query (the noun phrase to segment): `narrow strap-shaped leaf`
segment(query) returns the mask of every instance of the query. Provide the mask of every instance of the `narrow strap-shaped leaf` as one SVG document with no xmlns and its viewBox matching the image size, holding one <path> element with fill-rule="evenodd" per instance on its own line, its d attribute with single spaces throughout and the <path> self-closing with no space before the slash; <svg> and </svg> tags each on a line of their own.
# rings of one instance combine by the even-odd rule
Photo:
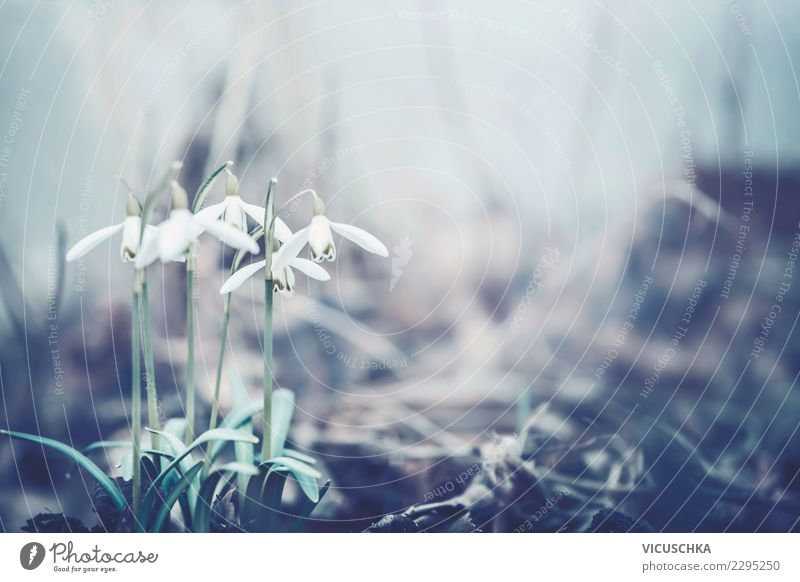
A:
<svg viewBox="0 0 800 582">
<path fill-rule="evenodd" d="M 282 471 L 278 468 L 273 468 L 268 474 L 263 487 L 261 495 L 261 501 L 262 507 L 260 508 L 263 521 L 263 529 L 259 531 L 270 532 L 278 532 L 280 523 L 281 513 L 281 506 L 282 496 L 287 478 L 286 472 Z"/>
<path fill-rule="evenodd" d="M 133 443 L 129 441 L 115 440 L 100 440 L 89 444 L 81 451 L 84 455 L 88 455 L 98 450 L 104 450 L 114 448 L 132 448 Z M 132 453 L 123 458 L 121 464 L 117 466 L 121 469 L 122 478 L 131 479 L 131 473 L 127 473 L 127 467 L 123 466 L 126 461 L 126 457 L 130 456 L 132 461 Z M 77 464 L 76 463 L 70 471 L 70 474 Z"/>
<path fill-rule="evenodd" d="M 121 448 L 132 448 L 133 443 L 129 441 L 113 440 L 102 440 L 91 443 L 82 450 L 82 454 L 88 454 L 98 449 Z"/>
<path fill-rule="evenodd" d="M 312 502 L 317 503 L 319 500 L 319 487 L 315 478 L 305 473 L 298 472 L 294 470 L 290 470 L 292 476 L 296 481 L 308 499 Z"/>
<path fill-rule="evenodd" d="M 225 473 L 231 473 L 232 475 L 228 482 L 227 486 L 232 487 L 235 480 L 241 475 L 258 475 L 258 470 L 251 465 L 245 465 L 238 463 L 228 463 L 211 472 L 202 485 L 198 495 L 194 513 L 193 526 L 193 531 L 201 533 L 207 533 L 210 529 L 210 520 L 213 508 L 214 493 L 218 483 Z"/>
<path fill-rule="evenodd" d="M 143 240 L 145 230 L 148 224 L 156 202 L 161 192 L 165 190 L 170 183 L 174 172 L 178 171 L 182 166 L 182 162 L 172 162 L 169 167 L 164 173 L 153 189 L 146 194 L 142 207 L 141 218 L 141 227 L 139 240 Z"/>
<path fill-rule="evenodd" d="M 304 497 L 301 502 L 298 512 L 290 527 L 290 532 L 295 533 L 299 532 L 313 511 L 319 504 L 330 487 L 331 481 L 327 480 L 320 490 L 318 502 L 311 501 L 308 497 Z"/>
<path fill-rule="evenodd" d="M 228 429 L 218 428 L 207 431 L 200 435 L 191 443 L 187 446 L 185 451 L 171 461 L 153 481 L 145 495 L 143 497 L 140 509 L 140 522 L 145 523 L 144 518 L 149 515 L 150 508 L 160 485 L 165 478 L 174 468 L 179 466 L 181 461 L 189 455 L 196 448 L 205 443 L 217 440 L 242 441 L 256 443 L 258 439 L 252 435 L 239 431 Z"/>
<path fill-rule="evenodd" d="M 306 475 L 313 478 L 321 478 L 322 476 L 321 472 L 309 465 L 295 458 L 284 456 L 276 457 L 269 459 L 269 461 L 286 467 L 294 473 L 298 473 Z"/>
<path fill-rule="evenodd" d="M 208 533 L 210 530 L 210 519 L 213 506 L 214 493 L 218 483 L 224 473 L 215 470 L 208 475 L 202 485 L 198 496 L 193 519 L 193 531 L 197 533 Z"/>
<path fill-rule="evenodd" d="M 220 174 L 234 163 L 231 161 L 227 161 L 211 173 L 200 186 L 195 194 L 192 204 L 192 213 L 195 213 L 202 208 L 204 201 Z"/>
<path fill-rule="evenodd" d="M 263 411 L 263 402 L 254 402 L 246 404 L 242 407 L 235 410 L 225 417 L 220 424 L 220 428 L 239 429 L 243 428 L 246 423 L 255 415 Z M 222 441 L 212 443 L 209 454 L 211 463 L 215 460 L 222 451 L 226 443 Z"/>
<path fill-rule="evenodd" d="M 80 452 L 62 442 L 52 439 L 32 434 L 0 429 L 0 434 L 5 434 L 17 439 L 33 442 L 60 452 L 73 459 L 78 465 L 89 473 L 101 486 L 109 494 L 115 505 L 120 511 L 124 510 L 127 504 L 124 496 L 114 481 L 104 473 L 102 469 Z"/>
<path fill-rule="evenodd" d="M 289 449 L 283 449 L 283 455 L 289 457 L 294 458 L 307 464 L 315 464 L 316 460 L 315 458 L 295 450 Z"/>
<path fill-rule="evenodd" d="M 276 456 L 282 455 L 283 450 L 294 412 L 294 393 L 290 390 L 283 388 L 274 389 L 272 395 L 271 434 L 271 445 L 270 456 Z"/>
<path fill-rule="evenodd" d="M 151 531 L 160 532 L 165 526 L 172 507 L 180 496 L 184 494 L 186 490 L 191 484 L 193 477 L 203 468 L 203 462 L 198 462 L 179 480 L 166 497 L 156 516 L 150 529 Z"/>
<path fill-rule="evenodd" d="M 188 496 L 189 495 L 180 495 L 178 500 L 183 518 L 185 527 L 187 531 L 193 531 L 193 514 Z M 195 477 L 196 480 L 201 473 L 197 473 Z M 193 487 L 190 487 L 188 493 L 192 491 Z"/>
<path fill-rule="evenodd" d="M 258 530 L 254 529 L 258 515 L 258 505 L 260 502 L 260 494 L 268 471 L 263 465 L 259 467 L 259 474 L 250 478 L 247 487 L 244 501 L 242 504 L 240 514 L 240 527 L 249 532 Z"/>
<path fill-rule="evenodd" d="M 258 470 L 254 467 L 255 461 L 255 446 L 250 443 L 234 442 L 234 451 L 236 463 L 241 464 L 253 469 L 253 474 L 258 474 Z M 243 472 L 239 472 L 236 476 L 239 490 L 238 493 L 240 507 L 244 502 L 244 498 L 248 482 L 251 474 L 247 474 Z M 252 422 L 247 422 L 242 425 L 242 429 L 248 432 L 252 432 Z"/>
<path fill-rule="evenodd" d="M 238 428 L 249 420 L 255 415 L 261 413 L 263 410 L 263 402 L 250 402 L 238 409 L 231 411 L 231 413 L 224 418 L 220 426 L 221 427 L 234 428 Z"/>
<path fill-rule="evenodd" d="M 186 446 L 182 440 L 182 436 L 186 427 L 185 419 L 170 419 L 167 423 L 165 430 L 161 431 L 148 428 L 147 430 L 153 433 L 159 434 L 164 438 L 159 440 L 163 449 L 170 448 L 176 457 L 182 455 L 186 450 Z M 193 460 L 189 454 L 183 458 L 179 465 L 181 473 L 185 474 L 190 470 L 193 465 Z M 180 476 L 176 471 L 172 475 L 165 477 L 165 488 L 169 488 Z M 190 489 L 188 497 L 190 510 L 193 511 L 196 500 L 196 494 Z M 195 489 L 199 489 L 199 482 L 198 482 Z"/>
</svg>

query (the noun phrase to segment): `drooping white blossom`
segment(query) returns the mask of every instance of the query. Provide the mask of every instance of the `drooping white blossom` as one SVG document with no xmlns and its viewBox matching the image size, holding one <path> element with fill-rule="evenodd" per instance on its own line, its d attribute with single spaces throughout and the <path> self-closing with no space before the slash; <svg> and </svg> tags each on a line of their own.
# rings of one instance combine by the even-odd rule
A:
<svg viewBox="0 0 800 582">
<path fill-rule="evenodd" d="M 235 175 L 228 171 L 226 178 L 226 196 L 222 202 L 207 207 L 197 212 L 196 216 L 202 219 L 220 219 L 234 227 L 247 232 L 247 224 L 246 217 L 248 216 L 258 224 L 263 227 L 265 212 L 264 207 L 247 203 L 239 196 L 239 182 Z M 292 232 L 281 218 L 276 218 L 274 225 L 274 235 L 280 242 L 285 242 L 292 236 Z"/>
<path fill-rule="evenodd" d="M 204 232 L 210 233 L 226 245 L 256 254 L 259 250 L 258 244 L 245 232 L 221 220 L 192 214 L 188 207 L 188 197 L 185 191 L 177 182 L 173 182 L 172 209 L 167 219 L 158 226 L 152 236 L 146 237 L 136 258 L 136 267 L 141 269 L 158 259 L 165 261 L 174 261 L 186 256 L 197 239 Z"/>
<path fill-rule="evenodd" d="M 88 235 L 71 247 L 66 256 L 66 261 L 74 261 L 84 256 L 104 241 L 121 232 L 120 256 L 123 262 L 129 262 L 135 259 L 140 248 L 141 222 L 141 208 L 135 197 L 131 193 L 127 201 L 127 215 L 122 223 L 100 229 Z M 145 230 L 145 240 L 153 235 L 156 227 L 148 226 Z"/>
</svg>

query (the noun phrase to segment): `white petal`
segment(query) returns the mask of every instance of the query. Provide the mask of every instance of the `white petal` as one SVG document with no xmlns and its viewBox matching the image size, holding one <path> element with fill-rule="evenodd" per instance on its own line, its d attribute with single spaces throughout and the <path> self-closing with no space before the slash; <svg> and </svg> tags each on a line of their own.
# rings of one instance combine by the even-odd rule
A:
<svg viewBox="0 0 800 582">
<path fill-rule="evenodd" d="M 331 230 L 331 224 L 328 218 L 323 215 L 317 215 L 312 218 L 309 228 L 309 246 L 313 260 L 318 261 L 326 260 L 331 261 L 335 260 L 336 254 L 336 250 Z"/>
<path fill-rule="evenodd" d="M 223 217 L 226 223 L 240 230 L 246 231 L 246 225 L 245 214 L 241 206 L 241 201 L 239 196 L 226 196 L 227 202 Z"/>
<path fill-rule="evenodd" d="M 168 261 L 175 260 L 187 252 L 191 243 L 202 232 L 194 223 L 194 217 L 188 209 L 178 209 L 171 212 L 169 218 L 159 226 L 159 255 L 162 261 Z"/>
<path fill-rule="evenodd" d="M 220 217 L 226 208 L 227 196 L 226 200 L 217 204 L 211 205 L 198 211 L 194 216 L 205 220 L 216 219 Z"/>
<path fill-rule="evenodd" d="M 312 278 L 322 281 L 326 281 L 330 280 L 330 275 L 326 270 L 316 263 L 307 259 L 296 257 L 289 262 L 290 266 L 295 268 Z"/>
<path fill-rule="evenodd" d="M 83 256 L 102 242 L 122 230 L 124 223 L 103 228 L 88 235 L 73 246 L 68 252 L 66 256 L 66 261 L 73 261 Z"/>
<path fill-rule="evenodd" d="M 290 239 L 283 244 L 275 254 L 273 263 L 277 268 L 288 265 L 291 259 L 295 258 L 303 247 L 308 241 L 308 235 L 309 227 L 306 227 L 294 233 Z"/>
<path fill-rule="evenodd" d="M 285 244 L 293 235 L 291 230 L 282 219 L 278 217 L 275 219 L 274 230 L 274 235 L 277 240 Z"/>
<path fill-rule="evenodd" d="M 219 220 L 207 220 L 199 219 L 195 215 L 195 222 L 226 245 L 239 249 L 246 250 L 252 253 L 258 253 L 259 249 L 258 245 L 250 236 L 239 229 Z"/>
<path fill-rule="evenodd" d="M 273 278 L 273 291 L 281 294 L 290 298 L 293 295 L 295 283 L 295 277 L 291 268 L 288 266 L 278 270 L 273 270 L 272 274 Z"/>
<path fill-rule="evenodd" d="M 257 272 L 265 267 L 266 261 L 262 260 L 245 266 L 236 271 L 223 285 L 220 289 L 220 294 L 227 294 L 237 289 L 247 280 Z"/>
<path fill-rule="evenodd" d="M 124 262 L 129 262 L 134 259 L 138 251 L 140 241 L 139 240 L 141 228 L 141 218 L 138 216 L 127 216 L 123 223 L 122 240 L 120 250 L 121 257 Z"/>
<path fill-rule="evenodd" d="M 293 271 L 288 265 L 286 269 L 287 281 L 287 292 L 288 296 L 292 296 L 294 291 L 296 279 Z"/>
<path fill-rule="evenodd" d="M 251 217 L 258 224 L 263 227 L 265 209 L 259 206 L 247 203 L 240 199 L 240 204 L 245 213 Z M 274 228 L 274 235 L 280 242 L 285 243 L 292 237 L 293 233 L 282 219 L 278 217 L 275 221 Z"/>
<path fill-rule="evenodd" d="M 239 196 L 241 207 L 247 215 L 248 215 L 258 224 L 263 227 L 264 218 L 265 214 L 265 208 L 253 204 L 245 203 Z"/>
<path fill-rule="evenodd" d="M 140 269 L 145 268 L 157 259 L 159 254 L 159 241 L 160 233 L 159 229 L 149 224 L 145 230 L 142 242 L 135 258 L 135 268 Z"/>
<path fill-rule="evenodd" d="M 384 257 L 388 257 L 388 249 L 374 236 L 362 229 L 351 225 L 330 221 L 330 226 L 334 231 L 370 252 Z"/>
</svg>

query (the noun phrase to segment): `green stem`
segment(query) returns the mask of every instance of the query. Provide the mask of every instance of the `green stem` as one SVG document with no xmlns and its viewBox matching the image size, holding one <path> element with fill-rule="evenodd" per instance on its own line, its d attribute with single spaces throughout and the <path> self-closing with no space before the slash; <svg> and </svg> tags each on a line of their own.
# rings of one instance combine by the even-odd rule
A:
<svg viewBox="0 0 800 582">
<path fill-rule="evenodd" d="M 147 281 L 145 272 L 141 270 L 140 306 L 142 323 L 145 365 L 146 387 L 148 407 L 148 425 L 151 430 L 161 430 L 158 416 L 158 402 L 155 377 L 155 369 L 152 340 L 152 333 L 150 317 Z M 154 449 L 159 451 L 159 435 L 151 433 L 151 442 Z M 156 457 L 155 461 L 158 468 L 160 460 Z"/>
<path fill-rule="evenodd" d="M 226 349 L 230 316 L 230 301 L 231 294 L 228 294 L 225 299 L 224 315 L 218 362 L 216 372 L 214 393 L 210 418 L 209 423 L 209 430 L 216 428 L 218 419 L 219 409 L 219 401 L 222 371 Z M 212 448 L 213 440 L 206 445 L 206 455 L 204 460 L 203 477 L 207 476 L 211 463 L 211 458 L 210 453 Z"/>
<path fill-rule="evenodd" d="M 194 439 L 195 409 L 196 396 L 195 373 L 194 311 L 194 251 L 191 247 L 186 260 L 186 302 L 187 306 L 186 323 L 188 348 L 187 353 L 186 388 L 186 421 L 185 442 L 188 446 Z"/>
<path fill-rule="evenodd" d="M 141 340 L 139 303 L 140 299 L 140 273 L 135 271 L 133 288 L 131 322 L 132 327 L 131 334 L 132 392 L 132 423 L 133 445 L 133 490 L 132 494 L 133 504 L 133 515 L 138 517 L 141 493 L 141 432 L 142 420 L 141 397 Z"/>
<path fill-rule="evenodd" d="M 231 294 L 227 294 L 225 299 L 224 316 L 220 344 L 219 354 L 215 380 L 215 386 L 209 425 L 209 429 L 214 429 L 217 425 L 219 410 L 219 399 L 220 393 L 222 372 L 227 345 L 230 316 L 230 312 Z"/>
<path fill-rule="evenodd" d="M 270 182 L 266 196 L 264 224 L 265 228 L 264 238 L 265 244 L 264 248 L 265 256 L 265 303 L 263 336 L 264 344 L 264 379 L 263 404 L 262 461 L 269 459 L 271 455 L 271 423 L 273 372 L 273 294 L 272 257 L 274 226 L 274 188 L 277 182 L 274 177 Z"/>
<path fill-rule="evenodd" d="M 269 224 L 269 228 L 273 230 L 274 223 L 277 217 L 295 201 L 304 195 L 308 194 L 312 194 L 316 200 L 318 197 L 314 189 L 304 189 L 291 197 L 282 205 L 278 209 L 277 213 L 273 213 L 272 212 L 273 216 Z"/>
<path fill-rule="evenodd" d="M 272 399 L 273 367 L 272 369 L 273 351 L 273 283 L 272 278 L 268 276 L 265 280 L 265 306 L 264 329 L 264 370 L 263 419 L 262 460 L 265 461 L 271 457 L 271 421 Z"/>
</svg>

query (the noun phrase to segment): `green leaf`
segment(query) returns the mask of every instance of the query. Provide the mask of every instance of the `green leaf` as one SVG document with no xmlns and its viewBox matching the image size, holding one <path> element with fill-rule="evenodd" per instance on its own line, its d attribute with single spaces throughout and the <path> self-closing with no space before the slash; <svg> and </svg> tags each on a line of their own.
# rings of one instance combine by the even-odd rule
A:
<svg viewBox="0 0 800 582">
<path fill-rule="evenodd" d="M 245 500 L 242 509 L 240 524 L 242 528 L 249 532 L 268 532 L 273 531 L 273 520 L 276 510 L 280 511 L 280 499 L 286 480 L 286 468 L 267 461 L 259 466 L 259 475 L 251 478 L 247 488 Z"/>
<path fill-rule="evenodd" d="M 295 533 L 301 529 L 305 521 L 318 505 L 330 487 L 331 481 L 327 480 L 320 490 L 318 500 L 315 502 L 305 497 L 301 502 L 298 512 L 290 528 L 290 532 Z"/>
<path fill-rule="evenodd" d="M 272 436 L 271 447 L 271 456 L 277 456 L 282 454 L 294 410 L 294 394 L 291 390 L 280 388 L 273 391 L 271 432 Z M 256 402 L 250 401 L 235 409 L 221 422 L 220 427 L 239 428 L 246 423 L 255 415 L 263 411 L 263 402 Z M 210 454 L 212 460 L 218 456 L 225 443 L 216 443 Z M 231 374 L 231 380 L 234 385 L 239 382 L 238 375 Z"/>
<path fill-rule="evenodd" d="M 163 431 L 178 438 L 179 440 L 183 441 L 187 425 L 186 419 L 182 418 L 169 418 L 164 425 Z"/>
<path fill-rule="evenodd" d="M 128 480 L 132 480 L 133 468 L 133 453 L 131 452 L 125 454 L 122 458 L 119 466 L 117 467 L 120 469 L 120 473 L 123 479 Z"/>
<path fill-rule="evenodd" d="M 285 456 L 275 457 L 268 460 L 270 462 L 287 467 L 290 471 L 303 474 L 313 478 L 321 478 L 322 474 L 318 470 L 303 462 L 297 459 Z"/>
<path fill-rule="evenodd" d="M 253 474 L 259 474 L 255 466 L 255 448 L 253 444 L 241 442 L 234 442 L 234 451 L 236 463 L 252 468 Z M 249 479 L 251 475 L 247 474 L 243 472 L 239 472 L 237 477 L 240 508 L 244 501 L 244 497 Z M 249 420 L 242 427 L 247 433 L 252 433 L 252 424 Z"/>
<path fill-rule="evenodd" d="M 291 449 L 283 449 L 283 455 L 285 456 L 294 458 L 308 464 L 315 464 L 316 460 L 315 458 L 295 450 Z"/>
<path fill-rule="evenodd" d="M 231 462 L 219 466 L 216 470 L 220 472 L 225 472 L 236 473 L 249 476 L 256 475 L 258 474 L 258 469 L 251 464 L 245 464 L 237 462 Z"/>
<path fill-rule="evenodd" d="M 319 487 L 316 479 L 306 474 L 295 471 L 291 471 L 291 475 L 297 482 L 301 489 L 309 500 L 315 503 L 319 502 Z"/>
<path fill-rule="evenodd" d="M 281 506 L 282 496 L 287 478 L 287 475 L 277 467 L 273 467 L 269 472 L 262 488 L 261 497 L 261 505 L 260 510 L 263 522 L 262 528 L 258 531 L 271 532 L 275 532 L 279 531 L 281 512 Z"/>
<path fill-rule="evenodd" d="M 157 434 L 163 437 L 159 442 L 162 453 L 173 458 L 180 456 L 186 451 L 186 446 L 178 434 L 164 430 L 157 430 L 147 427 L 147 430 L 152 433 Z M 181 470 L 184 474 L 192 467 L 192 459 L 187 455 L 180 463 Z"/>
<path fill-rule="evenodd" d="M 183 495 L 203 466 L 203 462 L 198 462 L 184 475 L 180 478 L 176 484 L 170 491 L 159 510 L 154 520 L 150 530 L 156 532 L 160 532 L 165 526 L 172 507 L 181 495 Z"/>
<path fill-rule="evenodd" d="M 141 221 L 141 226 L 139 240 L 142 240 L 151 215 L 159 194 L 169 186 L 171 180 L 174 172 L 178 171 L 182 166 L 182 162 L 172 162 L 169 168 L 165 172 L 152 190 L 146 194 L 142 208 Z"/>
<path fill-rule="evenodd" d="M 269 460 L 269 462 L 274 463 L 280 467 L 284 467 L 288 469 L 302 490 L 309 499 L 314 502 L 318 502 L 319 498 L 319 488 L 316 479 L 322 477 L 321 473 L 312 467 L 296 459 L 288 457 L 277 457 Z"/>
<path fill-rule="evenodd" d="M 112 440 L 106 441 L 102 440 L 91 443 L 82 450 L 83 454 L 87 455 L 98 450 L 116 448 L 133 448 L 133 443 L 130 441 Z M 132 478 L 132 452 L 123 456 L 120 463 L 116 467 L 120 469 L 120 473 L 123 478 L 128 480 Z"/>
<path fill-rule="evenodd" d="M 121 448 L 133 448 L 133 443 L 129 441 L 114 440 L 104 441 L 102 440 L 91 443 L 82 450 L 82 454 L 88 454 L 98 449 Z"/>
<path fill-rule="evenodd" d="M 294 393 L 290 390 L 284 388 L 280 388 L 273 391 L 272 397 L 271 440 L 271 447 L 270 456 L 276 456 L 281 455 L 285 444 L 294 411 Z"/>
<path fill-rule="evenodd" d="M 271 466 L 268 462 L 259 466 L 258 471 L 259 474 L 250 478 L 247 487 L 244 501 L 241 505 L 240 516 L 240 527 L 246 531 L 258 531 L 258 525 L 261 512 L 260 507 L 260 500 L 261 492 Z"/>
<path fill-rule="evenodd" d="M 242 441 L 246 442 L 257 443 L 258 439 L 251 434 L 248 434 L 241 431 L 223 428 L 216 428 L 205 432 L 199 436 L 191 443 L 187 446 L 185 451 L 175 458 L 163 469 L 150 486 L 146 493 L 143 497 L 140 509 L 140 522 L 145 523 L 144 519 L 149 515 L 150 507 L 161 483 L 172 470 L 179 466 L 181 461 L 185 458 L 196 448 L 203 444 L 217 440 L 232 441 Z"/>
<path fill-rule="evenodd" d="M 30 441 L 53 449 L 64 454 L 74 460 L 78 465 L 91 474 L 94 479 L 104 488 L 113 501 L 115 505 L 120 511 L 124 510 L 127 504 L 123 495 L 116 483 L 103 472 L 99 467 L 80 452 L 62 442 L 36 435 L 0 429 L 0 434 L 5 434 L 17 439 Z"/>
<path fill-rule="evenodd" d="M 148 428 L 146 430 L 164 437 L 159 441 L 163 450 L 170 449 L 175 457 L 181 456 L 185 452 L 187 448 L 182 439 L 186 426 L 186 419 L 171 419 L 166 423 L 165 430 L 161 431 Z M 172 474 L 166 477 L 164 481 L 164 487 L 169 490 L 179 478 L 180 480 L 180 474 L 187 474 L 193 465 L 193 460 L 190 455 L 186 455 L 179 464 L 180 472 L 173 470 Z M 190 490 L 188 497 L 189 508 L 193 513 L 196 500 L 196 494 L 195 490 Z M 199 490 L 199 479 L 196 485 Z"/>
<path fill-rule="evenodd" d="M 152 455 L 158 457 L 163 457 L 169 459 L 174 459 L 175 455 L 171 453 L 160 450 L 146 448 L 141 450 L 141 454 L 147 454 Z"/>
<path fill-rule="evenodd" d="M 251 465 L 245 465 L 238 463 L 229 463 L 219 467 L 210 473 L 207 478 L 203 481 L 198 494 L 193 523 L 195 532 L 202 533 L 208 532 L 210 528 L 210 519 L 213 507 L 214 494 L 218 483 L 225 473 L 231 473 L 235 475 L 242 473 L 249 475 L 258 475 L 257 469 Z M 223 493 L 226 489 L 233 486 L 233 478 L 230 478 L 222 491 Z"/>
<path fill-rule="evenodd" d="M 192 213 L 195 213 L 202 208 L 204 201 L 220 174 L 233 164 L 233 161 L 228 161 L 212 172 L 201 185 L 196 192 L 192 205 Z"/>
<path fill-rule="evenodd" d="M 193 519 L 193 531 L 197 533 L 208 533 L 210 529 L 210 520 L 213 504 L 213 499 L 216 488 L 219 481 L 223 475 L 222 471 L 216 470 L 211 472 L 203 482 L 199 491 Z"/>
<path fill-rule="evenodd" d="M 220 426 L 221 427 L 234 428 L 238 428 L 251 419 L 251 417 L 263 411 L 263 402 L 250 402 L 243 406 L 232 411 L 225 417 Z"/>
</svg>

